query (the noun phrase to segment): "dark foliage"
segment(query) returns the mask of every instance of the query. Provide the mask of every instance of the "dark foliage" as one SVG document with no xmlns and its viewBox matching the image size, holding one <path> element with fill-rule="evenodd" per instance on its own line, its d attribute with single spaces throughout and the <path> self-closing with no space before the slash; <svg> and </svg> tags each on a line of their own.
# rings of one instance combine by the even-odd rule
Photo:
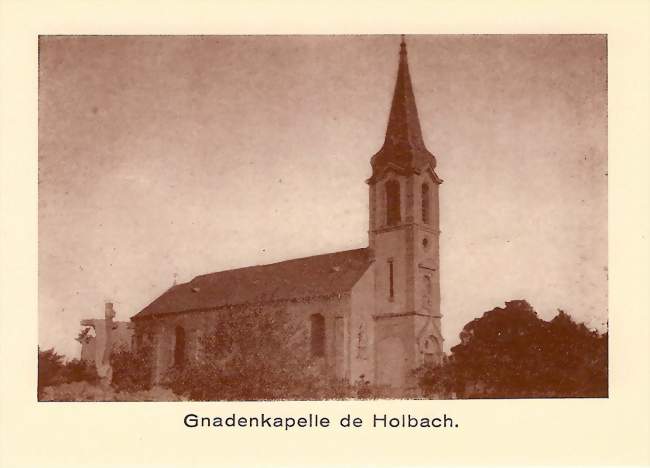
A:
<svg viewBox="0 0 650 468">
<path fill-rule="evenodd" d="M 48 386 L 60 384 L 65 382 L 64 375 L 64 370 L 65 366 L 64 361 L 64 356 L 59 354 L 52 348 L 45 350 L 41 350 L 39 346 L 38 351 L 38 381 L 37 385 L 38 399 L 41 400 L 43 395 L 43 389 Z"/>
<path fill-rule="evenodd" d="M 118 391 L 127 391 L 131 392 L 138 391 L 147 390 L 151 388 L 152 380 L 152 350 L 148 347 L 143 347 L 135 351 L 123 348 L 114 351 L 111 355 L 110 362 L 112 369 L 112 377 L 111 384 L 114 389 Z"/>
<path fill-rule="evenodd" d="M 569 315 L 562 311 L 550 322 L 538 318 L 536 313 L 525 300 L 507 302 L 505 308 L 496 308 L 465 325 L 460 335 L 461 343 L 451 349 L 451 354 L 442 366 L 435 368 L 422 368 L 418 370 L 420 387 L 427 396 L 471 398 L 593 397 L 606 397 L 608 393 L 607 333 L 600 334 L 574 322 Z"/>
<path fill-rule="evenodd" d="M 194 400 L 255 400 L 278 399 L 304 399 L 320 397 L 327 386 L 319 379 L 321 362 L 309 360 L 307 352 L 296 352 L 297 349 L 308 350 L 305 333 L 294 323 L 283 310 L 271 311 L 258 309 L 223 313 L 213 331 L 202 339 L 199 356 L 189 358 L 181 365 L 174 366 L 166 377 L 167 385 L 176 393 Z"/>
<path fill-rule="evenodd" d="M 39 401 L 43 399 L 43 391 L 47 387 L 74 382 L 85 381 L 91 383 L 95 383 L 98 378 L 94 366 L 78 359 L 74 359 L 66 363 L 63 355 L 59 354 L 52 348 L 45 350 L 41 350 L 39 346 L 38 351 L 38 375 L 37 392 Z"/>
<path fill-rule="evenodd" d="M 83 329 L 82 329 L 78 335 L 76 339 L 76 341 L 80 342 L 81 343 L 86 343 L 90 339 L 93 337 L 93 328 L 91 327 L 87 327 Z"/>
<path fill-rule="evenodd" d="M 99 378 L 97 374 L 95 366 L 85 361 L 78 359 L 72 359 L 66 363 L 66 372 L 67 382 L 80 382 L 82 381 L 92 383 L 98 382 Z"/>
</svg>

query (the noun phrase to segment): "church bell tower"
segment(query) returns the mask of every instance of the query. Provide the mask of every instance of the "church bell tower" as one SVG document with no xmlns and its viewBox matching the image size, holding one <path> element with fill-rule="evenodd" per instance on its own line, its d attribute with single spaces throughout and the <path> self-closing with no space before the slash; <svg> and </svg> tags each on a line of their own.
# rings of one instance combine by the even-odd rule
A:
<svg viewBox="0 0 650 468">
<path fill-rule="evenodd" d="M 410 76 L 406 45 L 402 35 L 397 76 L 384 144 L 371 160 L 372 176 L 368 179 L 370 204 L 369 245 L 374 258 L 375 290 L 375 380 L 377 384 L 402 388 L 414 385 L 411 370 L 424 363 L 436 363 L 442 360 L 443 342 L 441 331 L 439 249 L 439 187 L 442 181 L 435 172 L 436 158 L 425 147 Z"/>
</svg>

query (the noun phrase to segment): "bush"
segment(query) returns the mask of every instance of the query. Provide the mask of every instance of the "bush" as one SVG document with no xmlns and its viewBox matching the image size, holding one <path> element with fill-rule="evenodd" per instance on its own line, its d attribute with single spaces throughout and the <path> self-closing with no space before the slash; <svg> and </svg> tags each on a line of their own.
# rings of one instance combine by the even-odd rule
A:
<svg viewBox="0 0 650 468">
<path fill-rule="evenodd" d="M 414 372 L 419 388 L 422 397 L 430 399 L 450 399 L 463 393 L 463 386 L 460 379 L 456 377 L 454 373 L 455 369 L 446 356 L 441 365 L 425 364 L 414 370 Z"/>
<path fill-rule="evenodd" d="M 78 382 L 83 381 L 91 383 L 95 383 L 99 381 L 99 377 L 97 373 L 96 368 L 93 364 L 79 359 L 72 359 L 66 363 L 65 367 L 66 379 L 67 382 Z"/>
<path fill-rule="evenodd" d="M 152 351 L 150 347 L 145 348 L 141 348 L 136 351 L 132 351 L 123 347 L 114 351 L 111 355 L 110 362 L 112 369 L 112 376 L 111 385 L 118 391 L 127 391 L 132 392 L 136 391 L 149 390 L 152 384 Z"/>
<path fill-rule="evenodd" d="M 171 368 L 165 377 L 165 382 L 175 393 L 184 395 L 193 400 L 266 400 L 289 399 L 313 399 L 327 386 L 322 377 L 322 362 L 309 360 L 307 352 L 296 352 L 296 349 L 308 349 L 305 334 L 288 316 L 285 310 L 264 311 L 260 309 L 224 312 L 216 325 L 216 329 L 201 340 L 201 352 L 199 358 Z"/>
</svg>

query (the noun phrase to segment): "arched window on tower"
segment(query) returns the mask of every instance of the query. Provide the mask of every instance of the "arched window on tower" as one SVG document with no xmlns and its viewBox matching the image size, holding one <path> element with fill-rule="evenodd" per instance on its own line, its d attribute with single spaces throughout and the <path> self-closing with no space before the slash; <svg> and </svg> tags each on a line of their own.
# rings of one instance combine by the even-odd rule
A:
<svg viewBox="0 0 650 468">
<path fill-rule="evenodd" d="M 421 189 L 421 202 L 422 222 L 426 224 L 430 223 L 430 200 L 429 187 L 427 183 L 423 183 Z"/>
<path fill-rule="evenodd" d="M 387 225 L 394 225 L 401 222 L 400 201 L 400 186 L 398 181 L 394 180 L 390 180 L 385 184 L 386 196 L 386 221 Z"/>
<path fill-rule="evenodd" d="M 312 357 L 322 357 L 325 353 L 325 320 L 322 314 L 312 314 L 310 318 L 311 352 Z"/>
<path fill-rule="evenodd" d="M 175 335 L 174 358 L 174 365 L 177 367 L 182 367 L 184 363 L 185 359 L 185 349 L 186 345 L 185 332 L 184 328 L 181 326 L 177 326 L 175 329 Z"/>
</svg>

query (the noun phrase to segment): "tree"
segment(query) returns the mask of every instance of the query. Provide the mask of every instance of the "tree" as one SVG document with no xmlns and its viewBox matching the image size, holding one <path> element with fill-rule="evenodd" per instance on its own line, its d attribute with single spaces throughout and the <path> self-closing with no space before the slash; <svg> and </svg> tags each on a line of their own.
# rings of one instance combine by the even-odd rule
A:
<svg viewBox="0 0 650 468">
<path fill-rule="evenodd" d="M 505 308 L 496 308 L 465 325 L 460 335 L 461 343 L 451 349 L 451 355 L 445 364 L 437 368 L 426 368 L 418 370 L 419 381 L 424 393 L 430 395 L 439 393 L 470 397 L 510 398 L 527 397 L 607 397 L 607 333 L 602 335 L 574 322 L 569 315 L 562 311 L 550 322 L 540 319 L 526 300 L 508 301 Z"/>
<path fill-rule="evenodd" d="M 185 395 L 193 400 L 254 400 L 277 399 L 317 398 L 323 387 L 318 376 L 321 369 L 310 360 L 307 352 L 298 352 L 299 348 L 307 351 L 306 335 L 300 325 L 291 319 L 285 310 L 279 307 L 273 311 L 259 307 L 254 309 L 222 311 L 213 331 L 201 339 L 201 351 L 196 359 L 189 359 L 171 369 L 167 376 L 167 384 L 176 393 Z"/>
<path fill-rule="evenodd" d="M 566 313 L 560 310 L 557 316 L 551 320 L 548 328 L 549 336 L 549 347 L 550 361 L 555 364 L 556 371 L 548 372 L 545 377 L 550 384 L 561 393 L 572 396 L 583 396 L 604 397 L 608 396 L 608 333 L 600 334 L 587 328 L 583 323 L 577 323 Z"/>
<path fill-rule="evenodd" d="M 65 380 L 63 373 L 65 367 L 64 360 L 64 356 L 55 352 L 54 347 L 43 351 L 38 346 L 38 378 L 37 387 L 38 399 L 41 400 L 43 395 L 43 389 L 46 387 L 63 383 Z"/>
<path fill-rule="evenodd" d="M 65 356 L 57 353 L 53 348 L 42 350 L 38 347 L 38 374 L 37 391 L 38 399 L 42 401 L 45 388 L 71 382 L 85 381 L 91 383 L 97 382 L 97 375 L 94 366 L 78 359 L 73 359 L 65 363 Z"/>
</svg>

